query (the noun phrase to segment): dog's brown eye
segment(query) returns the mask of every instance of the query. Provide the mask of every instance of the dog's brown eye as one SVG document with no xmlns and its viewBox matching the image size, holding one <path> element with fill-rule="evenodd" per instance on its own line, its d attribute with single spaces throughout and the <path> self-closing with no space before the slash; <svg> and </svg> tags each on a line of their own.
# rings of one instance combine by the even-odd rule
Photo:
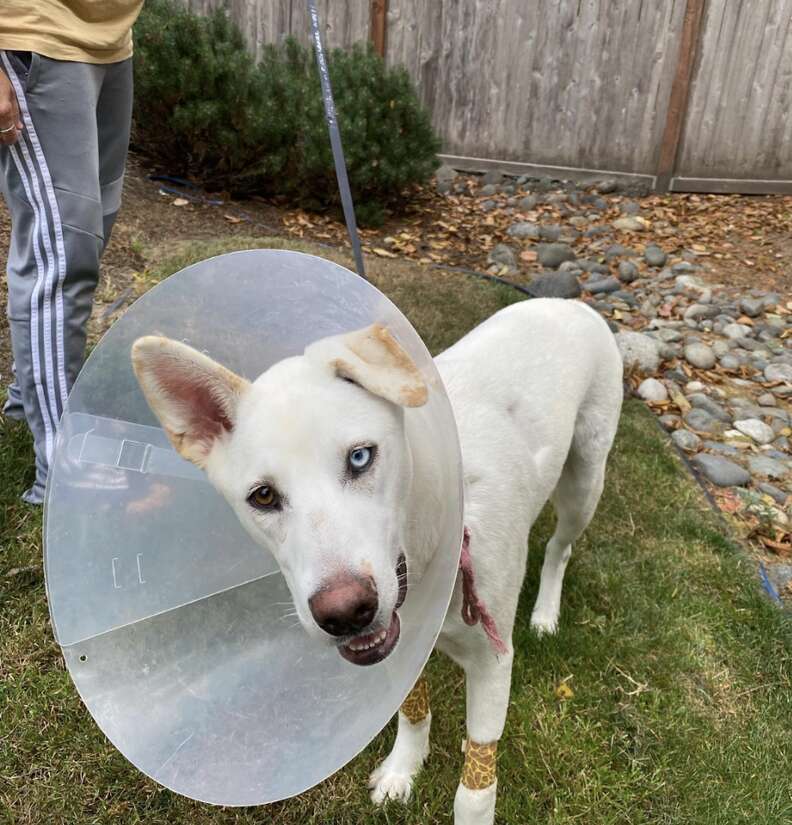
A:
<svg viewBox="0 0 792 825">
<path fill-rule="evenodd" d="M 262 485 L 251 492 L 248 498 L 248 502 L 255 508 L 264 510 L 275 509 L 279 503 L 279 497 L 277 491 L 269 485 Z"/>
</svg>

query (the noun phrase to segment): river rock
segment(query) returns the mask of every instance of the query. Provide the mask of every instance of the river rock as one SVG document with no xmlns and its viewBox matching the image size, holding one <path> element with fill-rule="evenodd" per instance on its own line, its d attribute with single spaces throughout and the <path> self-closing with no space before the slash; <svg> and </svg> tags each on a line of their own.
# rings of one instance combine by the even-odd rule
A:
<svg viewBox="0 0 792 825">
<path fill-rule="evenodd" d="M 612 225 L 617 230 L 629 232 L 643 232 L 646 228 L 646 222 L 637 217 L 628 216 L 615 219 Z"/>
<path fill-rule="evenodd" d="M 510 226 L 507 231 L 507 235 L 517 238 L 524 239 L 522 238 L 539 239 L 539 227 L 537 224 L 529 222 L 518 222 Z"/>
<path fill-rule="evenodd" d="M 685 311 L 683 315 L 684 320 L 688 321 L 689 320 L 696 321 L 702 319 L 707 319 L 715 317 L 719 311 L 717 307 L 710 305 L 698 303 L 693 303 Z"/>
<path fill-rule="evenodd" d="M 701 439 L 696 434 L 685 429 L 677 429 L 670 435 L 676 446 L 685 451 L 694 452 L 698 450 L 701 444 Z"/>
<path fill-rule="evenodd" d="M 605 251 L 605 256 L 607 260 L 611 260 L 615 258 L 632 254 L 632 250 L 626 248 L 620 244 L 611 244 Z"/>
<path fill-rule="evenodd" d="M 713 350 L 705 344 L 701 343 L 694 343 L 686 346 L 684 350 L 685 359 L 693 366 L 703 369 L 710 369 L 715 366 L 716 360 Z"/>
<path fill-rule="evenodd" d="M 779 504 L 784 505 L 789 495 L 784 491 L 773 485 L 765 482 L 760 482 L 755 486 L 762 492 L 770 496 Z"/>
<path fill-rule="evenodd" d="M 660 268 L 665 265 L 667 258 L 666 253 L 658 246 L 654 244 L 649 244 L 644 251 L 644 259 L 649 266 Z"/>
<path fill-rule="evenodd" d="M 727 456 L 739 456 L 741 453 L 740 449 L 732 445 L 722 443 L 710 440 L 705 440 L 703 443 L 703 447 L 708 451 Z"/>
<path fill-rule="evenodd" d="M 723 339 L 719 339 L 713 342 L 712 347 L 713 351 L 718 358 L 722 357 L 730 352 L 731 346 L 732 346 L 729 341 Z"/>
<path fill-rule="evenodd" d="M 592 282 L 590 281 L 586 283 L 586 289 L 592 294 L 602 294 L 611 293 L 619 290 L 621 286 L 619 280 L 613 277 L 610 277 Z"/>
<path fill-rule="evenodd" d="M 660 362 L 658 343 L 652 338 L 645 334 L 629 331 L 616 333 L 615 338 L 623 359 L 625 370 L 635 369 L 643 373 L 653 373 L 658 369 Z"/>
<path fill-rule="evenodd" d="M 734 427 L 741 433 L 748 436 L 759 444 L 769 444 L 775 438 L 775 434 L 770 426 L 755 418 L 739 420 L 734 422 Z"/>
<path fill-rule="evenodd" d="M 515 271 L 517 267 L 516 259 L 514 251 L 506 244 L 498 244 L 491 251 L 488 256 L 487 260 L 489 264 L 494 265 L 498 267 L 505 268 L 510 271 Z"/>
<path fill-rule="evenodd" d="M 618 278 L 624 283 L 631 283 L 639 277 L 639 271 L 637 266 L 631 261 L 623 261 L 619 263 Z"/>
<path fill-rule="evenodd" d="M 575 253 L 567 244 L 559 243 L 552 243 L 548 244 L 538 244 L 537 249 L 538 257 L 539 261 L 543 266 L 554 269 L 558 267 L 562 262 L 567 261 L 575 260 Z"/>
<path fill-rule="evenodd" d="M 731 461 L 720 456 L 715 456 L 704 453 L 699 453 L 691 461 L 703 474 L 711 482 L 722 487 L 747 485 L 751 479 L 750 474 L 743 468 Z"/>
<path fill-rule="evenodd" d="M 732 419 L 728 412 L 718 403 L 708 396 L 701 392 L 697 392 L 689 395 L 688 400 L 694 408 L 702 409 L 714 418 L 725 423 L 730 423 Z"/>
<path fill-rule="evenodd" d="M 720 359 L 720 365 L 725 369 L 731 371 L 737 370 L 740 366 L 740 362 L 738 358 L 734 355 L 728 353 Z"/>
<path fill-rule="evenodd" d="M 739 307 L 741 312 L 745 315 L 752 318 L 757 317 L 762 314 L 765 308 L 764 298 L 760 298 L 744 297 L 739 302 Z"/>
<path fill-rule="evenodd" d="M 764 370 L 764 377 L 769 382 L 783 381 L 792 383 L 792 365 L 782 363 L 778 364 L 769 364 Z"/>
<path fill-rule="evenodd" d="M 458 173 L 451 167 L 447 165 L 442 165 L 435 173 L 436 186 L 438 193 L 445 194 L 451 192 L 453 188 L 454 181 L 458 177 Z"/>
<path fill-rule="evenodd" d="M 556 224 L 540 225 L 539 235 L 542 240 L 553 242 L 558 241 L 562 232 L 562 227 Z"/>
<path fill-rule="evenodd" d="M 724 425 L 704 410 L 700 408 L 692 408 L 684 417 L 685 423 L 693 430 L 700 432 L 711 434 L 720 434 L 724 429 Z"/>
<path fill-rule="evenodd" d="M 665 402 L 668 398 L 668 393 L 663 383 L 656 379 L 651 377 L 644 380 L 637 389 L 637 393 L 643 400 L 654 402 Z"/>
<path fill-rule="evenodd" d="M 749 457 L 748 462 L 749 468 L 752 474 L 766 477 L 777 480 L 785 477 L 789 472 L 785 464 L 778 460 L 766 456 L 758 455 Z"/>
<path fill-rule="evenodd" d="M 748 336 L 751 332 L 751 327 L 743 324 L 735 323 L 731 323 L 724 326 L 723 333 L 728 339 L 735 340 Z"/>
<path fill-rule="evenodd" d="M 569 271 L 560 271 L 540 275 L 532 279 L 528 286 L 529 290 L 534 297 L 546 297 L 575 298 L 581 295 L 581 286 L 575 274 Z"/>
</svg>

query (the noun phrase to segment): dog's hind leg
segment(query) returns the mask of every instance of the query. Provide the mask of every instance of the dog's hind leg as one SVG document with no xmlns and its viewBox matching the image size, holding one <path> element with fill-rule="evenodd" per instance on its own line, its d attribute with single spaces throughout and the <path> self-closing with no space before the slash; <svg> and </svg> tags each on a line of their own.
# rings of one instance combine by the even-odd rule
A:
<svg viewBox="0 0 792 825">
<path fill-rule="evenodd" d="M 538 634 L 555 633 L 558 623 L 563 579 L 573 544 L 589 524 L 595 512 L 603 489 L 607 449 L 594 451 L 580 449 L 577 433 L 551 499 L 557 514 L 557 526 L 546 547 L 541 574 L 539 591 L 531 618 L 531 625 Z"/>
<path fill-rule="evenodd" d="M 370 776 L 369 781 L 372 801 L 378 805 L 389 799 L 405 802 L 409 799 L 414 778 L 420 769 L 429 751 L 429 738 L 431 719 L 428 684 L 422 674 L 399 710 L 397 736 L 390 754 Z"/>
<path fill-rule="evenodd" d="M 619 413 L 617 408 L 616 415 L 587 427 L 578 425 L 561 476 L 551 497 L 557 518 L 556 529 L 547 544 L 537 598 L 531 617 L 531 626 L 539 635 L 556 632 L 561 605 L 561 595 L 567 563 L 572 553 L 572 545 L 588 526 L 597 508 L 605 479 L 605 465 L 616 428 Z M 597 434 L 591 434 L 592 425 Z"/>
</svg>

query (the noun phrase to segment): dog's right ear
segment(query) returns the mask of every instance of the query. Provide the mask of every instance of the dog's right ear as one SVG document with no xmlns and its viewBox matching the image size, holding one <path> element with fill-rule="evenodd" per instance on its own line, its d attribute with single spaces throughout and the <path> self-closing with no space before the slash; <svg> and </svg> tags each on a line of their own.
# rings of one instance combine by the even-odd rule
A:
<svg viewBox="0 0 792 825">
<path fill-rule="evenodd" d="M 203 468 L 214 445 L 233 430 L 239 401 L 250 385 L 247 381 L 196 350 L 182 343 L 161 336 L 146 336 L 134 342 L 131 353 L 133 369 L 146 399 L 174 447 L 183 457 Z"/>
</svg>

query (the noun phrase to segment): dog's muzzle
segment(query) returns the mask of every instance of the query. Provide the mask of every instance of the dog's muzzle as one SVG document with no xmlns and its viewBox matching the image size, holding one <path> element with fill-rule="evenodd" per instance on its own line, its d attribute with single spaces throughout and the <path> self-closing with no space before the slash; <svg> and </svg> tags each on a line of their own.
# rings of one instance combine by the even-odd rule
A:
<svg viewBox="0 0 792 825">
<path fill-rule="evenodd" d="M 339 652 L 344 659 L 354 664 L 362 666 L 375 664 L 384 660 L 393 650 L 398 642 L 400 634 L 400 621 L 397 611 L 405 601 L 407 593 L 407 565 L 406 558 L 403 553 L 399 558 L 396 569 L 398 588 L 397 601 L 388 626 L 378 625 L 364 634 L 357 635 L 353 638 L 339 646 Z"/>
</svg>

